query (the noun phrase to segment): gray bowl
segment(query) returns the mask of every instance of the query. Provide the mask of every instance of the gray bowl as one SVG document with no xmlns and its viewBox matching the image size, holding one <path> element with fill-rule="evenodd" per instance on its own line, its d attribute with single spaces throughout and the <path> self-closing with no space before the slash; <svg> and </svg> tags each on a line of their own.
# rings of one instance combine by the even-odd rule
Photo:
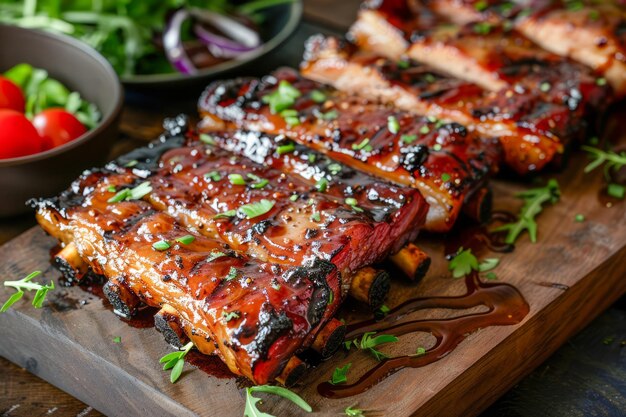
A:
<svg viewBox="0 0 626 417">
<path fill-rule="evenodd" d="M 145 93 L 155 93 L 155 89 L 159 92 L 168 92 L 201 88 L 205 87 L 208 81 L 224 75 L 235 76 L 251 69 L 258 60 L 279 47 L 296 29 L 300 21 L 303 10 L 302 1 L 296 1 L 292 3 L 274 6 L 265 10 L 266 19 L 262 26 L 262 34 L 265 41 L 262 47 L 246 55 L 241 59 L 227 61 L 199 71 L 197 74 L 187 75 L 178 73 L 137 75 L 122 78 L 123 84 L 130 90 Z"/>
<path fill-rule="evenodd" d="M 123 101 L 123 89 L 114 71 L 108 62 L 92 48 L 72 38 L 12 26 L 0 25 L 0 73 L 19 63 L 28 63 L 36 67 L 47 70 L 51 77 L 57 79 L 73 91 L 78 91 L 82 97 L 96 104 L 102 114 L 102 119 L 99 125 L 75 140 L 53 149 L 33 155 L 0 160 L 0 187 L 2 197 L 0 203 L 0 218 L 15 215 L 29 210 L 25 205 L 25 201 L 34 197 L 46 197 L 53 196 L 69 186 L 71 182 L 85 169 L 101 165 L 106 159 L 118 133 L 118 127 Z"/>
</svg>

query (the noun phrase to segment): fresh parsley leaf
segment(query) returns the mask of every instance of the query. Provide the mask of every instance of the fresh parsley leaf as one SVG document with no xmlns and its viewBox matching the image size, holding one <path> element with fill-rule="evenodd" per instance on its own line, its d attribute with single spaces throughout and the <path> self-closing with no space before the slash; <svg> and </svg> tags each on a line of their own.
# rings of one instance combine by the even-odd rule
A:
<svg viewBox="0 0 626 417">
<path fill-rule="evenodd" d="M 260 411 L 257 406 L 261 399 L 253 396 L 253 393 L 258 392 L 281 396 L 282 397 L 289 400 L 307 412 L 312 412 L 311 406 L 303 400 L 300 396 L 285 388 L 277 386 L 265 385 L 260 386 L 255 386 L 246 388 L 246 399 L 244 413 L 244 417 L 275 417 Z"/>
<path fill-rule="evenodd" d="M 170 248 L 171 246 L 167 241 L 163 240 L 157 242 L 155 242 L 152 246 L 155 250 L 160 251 L 164 251 Z"/>
<path fill-rule="evenodd" d="M 244 214 L 248 220 L 265 214 L 271 210 L 274 206 L 275 202 L 266 199 L 262 199 L 262 200 L 239 207 L 238 211 Z"/>
<path fill-rule="evenodd" d="M 469 274 L 473 271 L 478 270 L 479 264 L 477 258 L 472 254 L 471 249 L 464 250 L 460 247 L 457 253 L 449 262 L 448 269 L 453 272 L 453 278 L 460 278 Z"/>
<path fill-rule="evenodd" d="M 495 268 L 499 264 L 500 260 L 501 259 L 495 258 L 485 258 L 478 266 L 478 271 L 480 272 L 484 272 L 489 271 Z"/>
<path fill-rule="evenodd" d="M 330 383 L 334 385 L 347 382 L 347 373 L 350 368 L 352 364 L 348 363 L 343 367 L 340 368 L 338 367 L 334 370 L 331 378 Z"/>
<path fill-rule="evenodd" d="M 180 351 L 174 352 L 167 354 L 160 358 L 159 362 L 164 363 L 163 370 L 167 370 L 172 369 L 170 376 L 171 383 L 175 383 L 179 379 L 183 369 L 184 365 L 184 358 L 193 347 L 194 346 L 193 342 L 188 342 Z"/>
<path fill-rule="evenodd" d="M 232 210 L 228 210 L 224 212 L 218 214 L 212 217 L 215 219 L 224 218 L 228 218 L 235 217 L 237 213 L 237 210 L 233 209 Z"/>
<path fill-rule="evenodd" d="M 239 271 L 234 267 L 230 267 L 229 271 L 227 275 L 224 279 L 226 281 L 230 281 L 238 277 Z"/>
<path fill-rule="evenodd" d="M 195 241 L 195 237 L 191 235 L 186 235 L 175 239 L 175 241 L 186 245 L 190 244 Z"/>
<path fill-rule="evenodd" d="M 533 189 L 517 194 L 517 197 L 523 199 L 524 203 L 519 213 L 517 221 L 497 227 L 492 231 L 506 231 L 507 235 L 504 243 L 513 244 L 524 230 L 528 231 L 531 242 L 535 243 L 537 240 L 537 225 L 535 218 L 543 209 L 543 204 L 549 203 L 554 205 L 560 198 L 560 191 L 558 183 L 555 179 L 551 179 L 546 186 Z"/>
<path fill-rule="evenodd" d="M 121 343 L 121 337 L 119 336 L 117 336 L 113 338 L 113 342 L 116 343 Z"/>
<path fill-rule="evenodd" d="M 207 262 L 210 262 L 218 258 L 222 257 L 227 256 L 224 252 L 218 251 L 213 251 L 215 252 L 211 252 L 211 253 L 207 258 Z"/>
</svg>

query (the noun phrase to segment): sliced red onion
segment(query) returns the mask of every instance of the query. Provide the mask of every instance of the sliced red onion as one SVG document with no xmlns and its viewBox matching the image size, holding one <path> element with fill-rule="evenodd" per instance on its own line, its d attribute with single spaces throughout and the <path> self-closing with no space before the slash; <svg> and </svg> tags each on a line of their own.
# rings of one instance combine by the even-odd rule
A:
<svg viewBox="0 0 626 417">
<path fill-rule="evenodd" d="M 256 47 L 249 47 L 214 33 L 208 30 L 199 24 L 194 25 L 194 32 L 198 37 L 208 48 L 213 55 L 226 58 L 235 58 L 244 53 L 252 51 L 256 49 Z"/>
<path fill-rule="evenodd" d="M 258 33 L 235 19 L 221 14 L 198 8 L 191 8 L 190 12 L 192 16 L 201 22 L 209 24 L 230 38 L 230 40 L 218 35 L 219 38 L 236 43 L 248 48 L 256 48 L 262 43 Z"/>
<path fill-rule="evenodd" d="M 186 74 L 195 74 L 197 69 L 185 51 L 182 40 L 181 33 L 182 24 L 191 16 L 187 9 L 181 8 L 174 13 L 169 20 L 163 33 L 163 46 L 166 56 L 172 65 L 180 72 Z"/>
<path fill-rule="evenodd" d="M 183 43 L 181 33 L 182 26 L 185 21 L 192 17 L 198 21 L 213 27 L 230 38 L 219 35 L 208 30 L 200 24 L 194 25 L 194 31 L 198 37 L 207 47 L 213 55 L 228 58 L 234 58 L 244 53 L 254 50 L 262 43 L 258 33 L 233 18 L 205 10 L 194 8 L 188 9 L 182 8 L 174 12 L 169 20 L 163 33 L 163 47 L 167 58 L 177 71 L 186 74 L 196 74 L 198 69 L 186 52 Z"/>
</svg>

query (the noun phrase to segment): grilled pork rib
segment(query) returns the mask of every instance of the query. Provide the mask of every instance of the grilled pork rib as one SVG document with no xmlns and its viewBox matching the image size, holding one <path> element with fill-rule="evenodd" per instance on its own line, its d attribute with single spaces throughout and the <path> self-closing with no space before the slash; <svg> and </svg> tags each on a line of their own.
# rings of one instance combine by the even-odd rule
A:
<svg viewBox="0 0 626 417">
<path fill-rule="evenodd" d="M 527 37 L 545 49 L 559 55 L 571 58 L 601 73 L 612 86 L 618 96 L 623 97 L 626 93 L 626 8 L 621 1 L 597 1 L 583 0 L 574 2 L 559 0 L 518 0 L 513 2 L 497 0 L 427 0 L 426 4 L 434 11 L 459 24 L 482 21 L 491 22 L 507 21 Z"/>
<path fill-rule="evenodd" d="M 407 111 L 453 121 L 467 126 L 484 135 L 498 137 L 502 145 L 506 164 L 521 174 L 541 169 L 560 155 L 569 141 L 568 126 L 573 122 L 568 107 L 560 104 L 547 103 L 530 94 L 520 94 L 511 89 L 498 92 L 487 91 L 474 84 L 449 77 L 427 66 L 408 59 L 397 61 L 382 57 L 374 53 L 355 50 L 353 45 L 342 42 L 335 38 L 316 35 L 307 42 L 305 58 L 301 68 L 303 76 L 332 85 L 340 90 L 360 95 L 367 99 L 390 104 Z"/>
<path fill-rule="evenodd" d="M 426 205 L 417 190 L 379 184 L 370 179 L 359 188 L 338 190 L 334 193 L 321 193 L 301 178 L 233 156 L 225 151 L 188 138 L 179 133 L 132 152 L 101 170 L 86 173 L 59 197 L 35 201 L 38 221 L 46 231 L 68 245 L 74 245 L 79 255 L 95 273 L 103 275 L 114 283 L 120 297 L 135 297 L 151 307 L 170 306 L 186 324 L 185 332 L 202 353 L 217 353 L 234 373 L 246 376 L 257 384 L 274 380 L 294 354 L 311 343 L 316 332 L 333 316 L 341 302 L 354 272 L 381 259 L 415 237 L 425 218 Z M 128 201 L 114 197 L 146 181 L 152 189 L 139 200 Z M 184 243 L 176 240 L 188 235 L 194 236 L 192 241 Z M 346 198 L 354 198 L 359 205 L 346 203 Z"/>
<path fill-rule="evenodd" d="M 399 184 L 418 188 L 430 206 L 425 227 L 432 231 L 446 231 L 453 225 L 466 198 L 481 185 L 489 173 L 496 170 L 501 151 L 497 140 L 479 138 L 460 125 L 441 122 L 433 118 L 419 117 L 341 93 L 334 89 L 303 78 L 293 70 L 283 68 L 264 80 L 246 79 L 212 83 L 200 99 L 199 109 L 204 118 L 200 128 L 206 131 L 218 131 L 242 129 L 284 136 L 328 155 L 335 160 L 357 169 Z M 292 95 L 293 101 L 285 108 L 276 109 L 265 103 L 273 100 L 279 104 L 282 96 Z"/>
</svg>

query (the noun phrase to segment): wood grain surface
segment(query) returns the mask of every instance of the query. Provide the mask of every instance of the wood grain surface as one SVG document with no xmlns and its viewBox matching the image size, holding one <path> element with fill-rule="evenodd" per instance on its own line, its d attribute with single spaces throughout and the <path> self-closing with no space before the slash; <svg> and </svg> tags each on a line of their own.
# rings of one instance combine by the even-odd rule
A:
<svg viewBox="0 0 626 417">
<path fill-rule="evenodd" d="M 352 373 L 370 364 L 369 358 L 354 354 L 344 357 L 343 352 L 310 373 L 298 389 L 320 415 L 337 415 L 348 405 L 358 403 L 359 407 L 377 411 L 379 415 L 407 415 L 419 408 L 419 415 L 476 414 L 549 356 L 554 350 L 624 292 L 624 252 L 624 205 L 605 208 L 596 200 L 601 181 L 598 175 L 585 176 L 580 173 L 584 158 L 579 154 L 568 170 L 558 176 L 564 191 L 563 201 L 545 212 L 540 219 L 540 242 L 534 246 L 524 238 L 514 254 L 503 256 L 497 271 L 500 281 L 515 283 L 531 304 L 531 314 L 521 326 L 484 329 L 472 335 L 450 356 L 427 368 L 401 371 L 362 396 L 344 401 L 323 400 L 315 392 L 316 381 L 327 380 L 335 366 L 354 361 Z M 188 365 L 180 383 L 171 386 L 156 362 L 169 349 L 154 329 L 134 329 L 112 316 L 101 300 L 74 288 L 57 292 L 49 307 L 37 312 L 21 303 L 19 311 L 0 317 L 1 339 L 18 345 L 0 351 L 0 355 L 14 359 L 27 370 L 56 382 L 61 375 L 65 383 L 62 388 L 110 415 L 127 415 L 131 412 L 186 415 L 186 409 L 207 415 L 242 415 L 242 393 L 234 381 L 212 378 Z M 13 416 L 54 415 L 99 415 L 97 411 L 0 358 L 0 413 Z M 128 106 L 122 124 L 123 135 L 115 150 L 118 155 L 158 135 L 162 116 L 193 111 L 195 97 L 187 96 Z M 0 252 L 0 276 L 15 278 L 36 268 L 47 268 L 46 275 L 55 278 L 59 275 L 48 266 L 48 250 L 54 243 L 35 228 Z M 435 255 L 435 266 L 423 284 L 412 287 L 396 279 L 389 306 L 412 294 L 442 294 L 462 291 L 462 283 L 451 279 L 445 270 L 441 241 L 431 240 L 428 247 Z M 327 1 L 307 1 L 307 19 L 340 28 L 351 20 L 341 18 L 344 9 L 354 13 L 356 2 L 335 8 Z M 306 23 L 296 35 L 266 66 L 268 70 L 281 64 L 293 64 L 303 40 L 319 28 Z M 520 205 L 510 194 L 528 185 L 499 181 L 495 184 L 496 206 L 515 208 Z M 0 225 L 0 239 L 5 240 L 31 225 L 31 217 L 25 216 Z M 287 404 L 268 397 L 266 404 L 268 412 L 278 415 L 300 415 Z M 389 353 L 428 343 L 428 336 L 420 335 L 395 346 Z M 624 390 L 613 393 L 613 413 L 624 409 Z M 547 281 L 570 286 L 566 291 L 539 285 Z M 346 315 L 365 314 L 358 305 L 347 305 Z M 578 212 L 588 217 L 585 223 L 575 223 L 573 218 Z M 66 366 L 62 373 L 53 366 L 57 361 Z M 78 302 L 77 308 L 66 305 L 69 298 Z M 32 362 L 35 355 L 42 355 L 48 360 Z M 122 336 L 122 344 L 112 343 L 115 336 Z M 620 350 L 620 339 L 611 346 Z M 0 299 L 4 300 L 8 293 L 0 291 Z M 25 333 L 34 337 L 23 340 Z"/>
</svg>

